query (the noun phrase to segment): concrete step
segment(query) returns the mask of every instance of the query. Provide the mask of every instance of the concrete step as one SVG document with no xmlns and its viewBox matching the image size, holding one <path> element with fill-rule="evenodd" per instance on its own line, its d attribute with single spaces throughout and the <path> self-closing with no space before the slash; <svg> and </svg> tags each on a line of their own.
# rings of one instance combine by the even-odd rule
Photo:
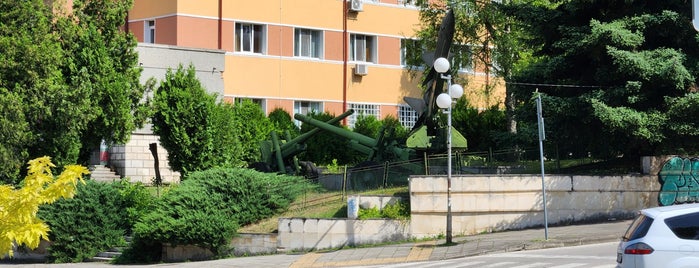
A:
<svg viewBox="0 0 699 268">
<path fill-rule="evenodd" d="M 130 236 L 125 236 L 124 238 L 127 244 L 127 246 L 121 247 L 115 247 L 103 252 L 99 252 L 97 255 L 90 259 L 90 261 L 95 262 L 110 262 L 121 255 L 123 250 L 127 247 L 130 243 L 132 239 Z"/>
<path fill-rule="evenodd" d="M 108 182 L 117 181 L 121 179 L 121 177 L 115 172 L 104 166 L 98 165 L 96 166 L 91 166 L 90 168 L 90 172 L 91 172 L 90 176 L 93 180 L 103 182 Z"/>
</svg>

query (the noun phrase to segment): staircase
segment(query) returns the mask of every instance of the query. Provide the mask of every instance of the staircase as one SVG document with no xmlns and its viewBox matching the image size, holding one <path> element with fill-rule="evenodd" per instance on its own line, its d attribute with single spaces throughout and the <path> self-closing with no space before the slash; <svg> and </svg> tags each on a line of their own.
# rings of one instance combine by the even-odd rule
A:
<svg viewBox="0 0 699 268">
<path fill-rule="evenodd" d="M 90 177 L 94 180 L 100 182 L 110 182 L 117 181 L 121 179 L 119 175 L 111 170 L 109 168 L 102 165 L 96 165 L 90 167 L 90 173 L 91 171 Z"/>
<path fill-rule="evenodd" d="M 108 250 L 103 252 L 99 252 L 96 256 L 91 258 L 90 261 L 95 262 L 110 262 L 115 259 L 121 255 L 123 250 L 131 243 L 132 238 L 129 236 L 125 236 L 124 238 L 126 242 L 127 245 L 122 247 L 114 247 Z"/>
</svg>

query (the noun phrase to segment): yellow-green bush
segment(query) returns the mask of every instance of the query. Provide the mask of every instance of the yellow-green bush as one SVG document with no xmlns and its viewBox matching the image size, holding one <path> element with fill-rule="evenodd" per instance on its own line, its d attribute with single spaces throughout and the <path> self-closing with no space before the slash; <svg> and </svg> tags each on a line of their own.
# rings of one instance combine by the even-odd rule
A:
<svg viewBox="0 0 699 268">
<path fill-rule="evenodd" d="M 40 240 L 48 238 L 49 226 L 36 216 L 40 205 L 53 203 L 61 198 L 73 198 L 78 180 L 82 181 L 82 176 L 89 173 L 85 167 L 74 165 L 68 165 L 58 177 L 53 176 L 51 169 L 55 167 L 47 156 L 29 160 L 28 174 L 24 180 L 22 188 L 16 189 L 9 185 L 0 185 L 0 255 L 8 254 L 12 256 L 13 241 L 19 245 L 25 245 L 32 249 L 38 247 Z"/>
</svg>

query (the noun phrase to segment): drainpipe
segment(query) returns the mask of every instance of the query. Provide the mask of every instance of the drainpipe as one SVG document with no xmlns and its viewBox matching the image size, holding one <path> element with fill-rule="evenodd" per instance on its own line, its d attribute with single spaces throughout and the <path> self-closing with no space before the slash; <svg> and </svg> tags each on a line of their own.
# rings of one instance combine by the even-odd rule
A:
<svg viewBox="0 0 699 268">
<path fill-rule="evenodd" d="M 347 0 L 342 0 L 343 4 L 343 11 L 342 9 L 343 14 L 342 19 L 343 17 L 343 43 L 342 47 L 343 57 L 343 80 L 342 78 L 343 86 L 343 104 L 342 108 L 343 114 L 347 109 L 347 80 L 348 58 L 348 53 L 347 22 Z M 343 118 L 342 124 L 347 126 L 347 119 Z"/>
<path fill-rule="evenodd" d="M 218 49 L 221 50 L 222 48 L 222 1 L 224 0 L 219 0 L 218 3 Z"/>
</svg>

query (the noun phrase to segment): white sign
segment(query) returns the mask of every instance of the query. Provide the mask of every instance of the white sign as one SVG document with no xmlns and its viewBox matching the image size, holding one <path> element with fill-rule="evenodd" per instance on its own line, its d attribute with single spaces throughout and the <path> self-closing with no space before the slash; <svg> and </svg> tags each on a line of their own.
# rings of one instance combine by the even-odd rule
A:
<svg viewBox="0 0 699 268">
<path fill-rule="evenodd" d="M 695 30 L 699 31 L 699 0 L 693 0 L 692 3 L 692 23 L 695 29 Z"/>
</svg>

